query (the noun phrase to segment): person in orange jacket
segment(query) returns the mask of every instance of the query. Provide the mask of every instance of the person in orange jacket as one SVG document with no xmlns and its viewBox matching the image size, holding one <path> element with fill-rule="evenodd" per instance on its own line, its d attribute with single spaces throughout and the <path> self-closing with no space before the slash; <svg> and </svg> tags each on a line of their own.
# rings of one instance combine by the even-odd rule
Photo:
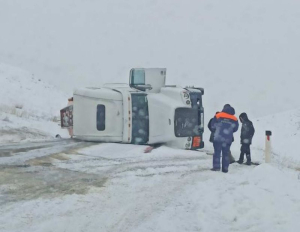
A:
<svg viewBox="0 0 300 232">
<path fill-rule="evenodd" d="M 229 156 L 230 147 L 232 143 L 233 135 L 238 129 L 239 127 L 238 119 L 234 116 L 235 112 L 234 108 L 227 104 L 226 104 L 221 112 L 215 115 L 216 116 L 212 119 L 211 126 L 212 131 L 214 131 L 213 146 L 214 144 L 213 166 L 212 171 L 220 171 L 221 167 L 220 163 L 221 155 L 222 153 L 222 172 L 227 173 L 230 161 Z"/>
</svg>

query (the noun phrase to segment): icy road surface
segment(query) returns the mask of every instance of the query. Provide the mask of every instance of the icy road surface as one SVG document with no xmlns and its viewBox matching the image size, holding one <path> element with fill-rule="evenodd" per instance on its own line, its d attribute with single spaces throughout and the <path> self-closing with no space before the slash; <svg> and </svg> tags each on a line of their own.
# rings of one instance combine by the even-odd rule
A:
<svg viewBox="0 0 300 232">
<path fill-rule="evenodd" d="M 81 232 L 108 232 L 189 231 L 273 231 L 297 231 L 300 226 L 300 182 L 297 171 L 272 165 L 263 164 L 255 167 L 235 164 L 231 165 L 228 174 L 210 171 L 212 157 L 203 152 L 177 150 L 166 147 L 161 147 L 149 153 L 144 153 L 146 146 L 140 146 L 117 144 L 98 144 L 62 140 L 58 142 L 39 144 L 24 144 L 20 146 L 3 146 L 0 150 L 0 225 L 0 231 L 48 232 Z"/>
</svg>

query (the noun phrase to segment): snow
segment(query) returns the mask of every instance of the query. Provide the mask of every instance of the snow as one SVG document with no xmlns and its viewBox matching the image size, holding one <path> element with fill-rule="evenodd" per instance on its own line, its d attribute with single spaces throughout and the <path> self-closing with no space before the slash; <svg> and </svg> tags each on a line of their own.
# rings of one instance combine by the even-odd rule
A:
<svg viewBox="0 0 300 232">
<path fill-rule="evenodd" d="M 271 130 L 273 132 L 272 139 L 272 147 L 275 154 L 283 159 L 289 159 L 288 162 L 292 164 L 292 163 L 296 164 L 296 163 L 300 164 L 300 153 L 297 148 L 297 146 L 300 136 L 300 109 L 284 112 L 278 114 L 266 116 L 262 118 L 257 119 L 255 122 L 259 128 L 263 128 L 267 130 Z M 259 138 L 261 141 L 261 135 L 263 135 L 263 131 L 261 129 L 253 142 L 257 144 Z"/>
<path fill-rule="evenodd" d="M 45 82 L 26 71 L 3 63 L 0 63 L 0 130 L 0 143 L 17 142 L 23 141 L 24 142 L 38 139 L 43 140 L 52 138 L 57 134 L 62 134 L 62 136 L 67 136 L 66 131 L 61 130 L 59 126 L 59 112 L 67 103 L 67 95 L 61 91 L 56 87 Z"/>
<path fill-rule="evenodd" d="M 297 147 L 300 136 L 300 111 L 298 99 L 299 77 L 300 2 L 296 0 L 281 1 L 277 0 L 244 1 L 232 0 L 190 1 L 166 0 L 97 1 L 67 0 L 62 1 L 32 0 L 23 1 L 12 0 L 0 2 L 0 207 L 0 232 L 42 232 L 116 231 L 120 232 L 177 231 L 271 231 L 297 231 L 300 226 L 300 155 Z M 100 144 L 53 139 L 57 133 L 68 138 L 67 131 L 60 129 L 58 118 L 60 109 L 65 106 L 73 88 L 85 86 L 98 86 L 107 82 L 128 82 L 129 70 L 133 67 L 167 67 L 167 84 L 200 86 L 205 88 L 204 102 L 206 122 L 228 102 L 232 105 L 238 113 L 247 112 L 256 130 L 252 146 L 252 160 L 260 166 L 230 165 L 229 173 L 211 172 L 212 157 L 206 154 L 213 151 L 212 144 L 208 142 L 209 132 L 205 131 L 205 149 L 201 151 L 185 151 L 163 146 L 146 153 L 147 146 L 140 146 L 120 144 Z M 265 130 L 272 130 L 272 161 L 269 165 L 264 162 Z M 238 131 L 231 149 L 233 156 L 238 160 L 240 147 Z"/>
<path fill-rule="evenodd" d="M 267 116 L 253 120 L 256 131 L 253 141 L 253 145 L 254 149 L 261 150 L 260 160 L 264 160 L 265 137 L 265 130 L 272 130 L 271 142 L 272 146 L 272 156 L 273 162 L 279 166 L 283 166 L 295 168 L 300 170 L 300 153 L 297 148 L 298 142 L 300 138 L 300 108 L 295 110 L 289 111 Z M 234 145 L 237 151 L 237 144 Z M 256 158 L 259 159 L 259 157 Z"/>
<path fill-rule="evenodd" d="M 210 172 L 211 157 L 202 152 L 178 150 L 166 147 L 161 147 L 148 154 L 141 153 L 146 146 L 140 146 L 116 144 L 100 144 L 78 150 L 77 152 L 68 154 L 69 159 L 63 160 L 53 159 L 51 169 L 68 170 L 76 173 L 77 179 L 83 179 L 82 174 L 96 175 L 90 178 L 90 184 L 86 187 L 89 191 L 84 194 L 61 194 L 59 190 L 55 191 L 54 197 L 49 197 L 42 192 L 39 198 L 27 200 L 14 199 L 10 204 L 4 204 L 1 208 L 0 228 L 4 231 L 79 231 L 137 231 L 141 232 L 156 231 L 226 231 L 293 231 L 300 226 L 299 218 L 300 214 L 300 184 L 296 170 L 283 168 L 279 170 L 275 164 L 264 164 L 254 167 L 235 164 L 230 166 L 230 173 Z M 58 176 L 59 185 L 66 186 L 66 180 Z M 97 188 L 92 182 L 95 177 L 102 183 Z M 75 190 L 77 185 L 72 185 Z M 0 190 L 5 191 L 2 186 Z M 25 173 L 33 172 L 29 170 Z"/>
<path fill-rule="evenodd" d="M 16 109 L 16 115 L 22 115 L 22 117 L 36 117 L 49 120 L 59 115 L 58 109 L 62 108 L 66 105 L 67 101 L 67 96 L 62 92 L 58 90 L 55 86 L 45 83 L 41 79 L 37 78 L 32 74 L 23 70 L 1 63 L 0 64 L 0 83 L 1 89 L 0 93 L 1 103 L 0 107 L 2 112 L 6 110 L 10 113 L 9 109 L 13 110 Z"/>
</svg>

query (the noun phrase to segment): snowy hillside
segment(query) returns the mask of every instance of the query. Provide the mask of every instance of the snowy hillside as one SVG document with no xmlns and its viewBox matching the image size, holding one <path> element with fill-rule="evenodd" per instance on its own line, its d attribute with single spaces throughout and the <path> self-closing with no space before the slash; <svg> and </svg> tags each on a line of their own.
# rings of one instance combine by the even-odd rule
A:
<svg viewBox="0 0 300 232">
<path fill-rule="evenodd" d="M 280 164 L 296 168 L 300 171 L 300 152 L 297 148 L 300 140 L 300 109 L 295 110 L 277 114 L 267 116 L 253 121 L 258 127 L 258 133 L 255 137 L 254 142 L 254 146 L 260 148 L 264 148 L 264 143 L 261 142 L 264 141 L 263 134 L 264 136 L 264 130 L 270 130 L 273 132 L 272 141 L 272 146 L 274 154 L 274 161 Z"/>
<path fill-rule="evenodd" d="M 254 162 L 264 163 L 265 135 L 265 130 L 271 130 L 273 134 L 271 137 L 272 151 L 272 163 L 281 167 L 290 167 L 294 169 L 300 170 L 300 151 L 296 148 L 300 140 L 300 109 L 296 109 L 298 110 L 294 110 L 276 114 L 270 115 L 256 119 L 249 115 L 251 121 L 252 121 L 256 131 L 252 143 L 252 158 Z M 234 134 L 235 140 L 231 147 L 232 153 L 236 160 L 239 158 L 240 150 L 240 128 L 238 132 Z M 207 141 L 205 150 L 206 149 L 214 150 L 212 144 Z M 209 136 L 208 128 L 205 132 L 205 140 L 208 140 Z"/>
<path fill-rule="evenodd" d="M 28 118 L 33 117 L 41 119 L 50 120 L 59 115 L 59 110 L 65 106 L 67 102 L 67 95 L 56 89 L 58 88 L 44 82 L 44 81 L 25 71 L 17 68 L 0 63 L 0 87 L 1 85 L 0 94 L 0 111 L 2 112 L 11 113 L 16 112 L 17 115 L 21 115 Z"/>
<path fill-rule="evenodd" d="M 55 87 L 44 82 L 44 81 L 25 71 L 15 67 L 0 63 L 0 135 L 0 143 L 12 142 L 16 142 L 24 140 L 28 140 L 46 138 L 53 138 L 54 135 L 60 132 L 64 134 L 66 133 L 60 130 L 58 124 L 59 114 L 59 110 L 67 104 L 67 96 Z"/>
</svg>

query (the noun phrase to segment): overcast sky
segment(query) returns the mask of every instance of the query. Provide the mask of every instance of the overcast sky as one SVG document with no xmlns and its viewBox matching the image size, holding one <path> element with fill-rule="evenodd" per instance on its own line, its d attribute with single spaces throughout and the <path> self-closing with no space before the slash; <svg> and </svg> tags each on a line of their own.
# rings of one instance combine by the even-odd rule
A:
<svg viewBox="0 0 300 232">
<path fill-rule="evenodd" d="M 26 69 L 42 79 L 52 83 L 71 94 L 73 87 L 101 85 L 106 82 L 127 82 L 130 67 L 167 67 L 167 80 L 168 84 L 194 85 L 206 88 L 205 106 L 210 114 L 218 110 L 226 103 L 232 104 L 238 112 L 246 111 L 256 117 L 287 110 L 298 107 L 298 91 L 300 80 L 300 0 L 294 0 L 172 0 L 104 0 L 25 0 L 0 0 L 0 61 Z"/>
</svg>

